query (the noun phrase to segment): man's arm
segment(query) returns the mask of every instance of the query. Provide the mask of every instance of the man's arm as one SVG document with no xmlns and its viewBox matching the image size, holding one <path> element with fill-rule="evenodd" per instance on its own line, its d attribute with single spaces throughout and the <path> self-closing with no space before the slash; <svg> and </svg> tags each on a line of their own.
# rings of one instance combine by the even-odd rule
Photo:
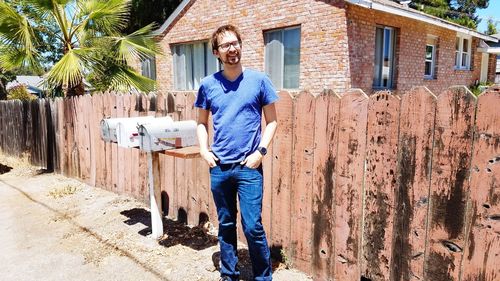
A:
<svg viewBox="0 0 500 281">
<path fill-rule="evenodd" d="M 209 110 L 201 109 L 199 108 L 197 131 L 198 140 L 200 148 L 200 154 L 210 167 L 215 167 L 218 160 L 213 153 L 209 151 L 208 144 L 208 122 Z"/>
<path fill-rule="evenodd" d="M 266 122 L 266 125 L 260 141 L 259 147 L 264 147 L 267 149 L 271 143 L 273 139 L 278 125 L 277 122 L 277 117 L 275 105 L 274 103 L 267 105 L 263 107 L 263 111 Z M 254 169 L 259 167 L 262 161 L 263 155 L 259 151 L 255 151 L 255 152 L 248 156 L 245 160 L 240 163 L 246 165 L 246 166 Z"/>
</svg>

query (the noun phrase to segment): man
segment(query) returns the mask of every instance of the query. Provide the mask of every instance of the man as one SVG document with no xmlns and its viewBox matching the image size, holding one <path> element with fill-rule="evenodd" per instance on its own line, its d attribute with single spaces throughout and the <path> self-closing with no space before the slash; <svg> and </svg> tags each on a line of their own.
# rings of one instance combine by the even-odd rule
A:
<svg viewBox="0 0 500 281">
<path fill-rule="evenodd" d="M 239 274 L 237 267 L 237 233 L 236 229 L 237 211 L 236 196 L 238 196 L 243 228 L 247 241 L 253 270 L 254 280 L 272 280 L 272 272 L 269 248 L 261 220 L 263 189 L 263 175 L 261 163 L 274 136 L 277 126 L 276 112 L 274 103 L 279 99 L 269 78 L 263 73 L 243 68 L 241 62 L 242 40 L 237 28 L 231 25 L 225 25 L 218 28 L 212 35 L 211 42 L 213 53 L 223 65 L 223 70 L 207 77 L 202 80 L 195 105 L 199 110 L 198 125 L 197 130 L 200 147 L 200 154 L 210 167 L 211 187 L 217 211 L 219 223 L 219 231 L 218 236 L 221 255 L 221 280 L 238 280 Z M 211 112 L 214 126 L 214 140 L 210 151 L 208 145 L 208 135 L 207 131 L 209 112 Z M 261 136 L 261 116 L 263 110 L 267 126 Z"/>
</svg>

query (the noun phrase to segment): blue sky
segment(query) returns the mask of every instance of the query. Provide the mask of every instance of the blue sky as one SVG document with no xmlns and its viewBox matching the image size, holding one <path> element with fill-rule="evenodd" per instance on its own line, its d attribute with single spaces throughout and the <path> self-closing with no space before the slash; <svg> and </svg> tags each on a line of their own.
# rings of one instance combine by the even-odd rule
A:
<svg viewBox="0 0 500 281">
<path fill-rule="evenodd" d="M 495 22 L 496 20 L 497 27 L 497 31 L 499 31 L 500 33 L 500 0 L 489 0 L 489 5 L 487 9 L 480 9 L 476 10 L 476 13 L 482 20 L 478 27 L 477 31 L 484 32 L 486 29 L 487 25 L 487 21 L 489 17 L 492 17 Z"/>
</svg>

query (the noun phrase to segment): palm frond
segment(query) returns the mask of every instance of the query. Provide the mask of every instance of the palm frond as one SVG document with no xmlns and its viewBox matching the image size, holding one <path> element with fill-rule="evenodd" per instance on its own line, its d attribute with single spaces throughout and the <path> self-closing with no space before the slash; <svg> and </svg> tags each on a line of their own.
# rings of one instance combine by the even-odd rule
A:
<svg viewBox="0 0 500 281">
<path fill-rule="evenodd" d="M 156 81 L 148 78 L 141 75 L 125 64 L 116 63 L 114 64 L 107 64 L 105 68 L 99 72 L 90 73 L 88 81 L 98 90 L 103 91 L 107 90 L 112 91 L 128 92 L 129 91 L 150 92 L 156 90 Z"/>
<path fill-rule="evenodd" d="M 131 64 L 136 61 L 157 55 L 159 55 L 162 53 L 158 43 L 154 39 L 152 32 L 154 25 L 150 24 L 128 35 L 114 38 L 115 42 L 115 46 L 117 54 L 117 59 L 120 60 L 127 61 L 127 63 Z"/>
<path fill-rule="evenodd" d="M 24 50 L 24 52 L 30 55 L 35 52 L 35 37 L 33 29 L 29 22 L 27 18 L 20 14 L 12 7 L 7 4 L 3 1 L 0 1 L 0 43 L 6 45 L 18 48 Z"/>
<path fill-rule="evenodd" d="M 56 86 L 65 85 L 71 87 L 76 85 L 80 83 L 84 76 L 84 71 L 88 58 L 77 50 L 73 49 L 67 52 L 52 68 L 47 74 L 46 79 L 47 84 L 51 86 Z"/>
<path fill-rule="evenodd" d="M 39 62 L 39 57 L 38 53 L 34 52 L 28 52 L 24 49 L 20 49 L 10 46 L 2 45 L 0 48 L 0 67 L 6 70 L 13 70 L 25 68 L 34 70 L 34 72 L 39 72 L 43 69 Z"/>
<path fill-rule="evenodd" d="M 78 33 L 87 33 L 92 36 L 99 35 L 112 35 L 119 34 L 120 30 L 126 26 L 130 9 L 131 0 L 111 0 L 107 1 L 93 0 L 79 0 L 77 4 L 79 8 L 79 13 L 77 17 L 81 22 L 75 32 Z"/>
</svg>

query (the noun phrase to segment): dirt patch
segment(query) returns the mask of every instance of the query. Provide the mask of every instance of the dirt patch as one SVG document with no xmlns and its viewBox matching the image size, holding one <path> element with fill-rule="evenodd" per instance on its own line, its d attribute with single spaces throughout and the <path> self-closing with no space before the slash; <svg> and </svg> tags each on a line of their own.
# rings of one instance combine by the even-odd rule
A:
<svg viewBox="0 0 500 281">
<path fill-rule="evenodd" d="M 78 181 L 49 173 L 40 173 L 39 169 L 0 154 L 0 163 L 13 168 L 0 176 L 0 219 L 3 229 L 0 233 L 2 280 L 138 280 L 205 281 L 218 280 L 220 254 L 213 227 L 208 222 L 204 225 L 191 228 L 180 222 L 165 218 L 163 223 L 165 235 L 158 241 L 150 238 L 151 231 L 150 214 L 146 205 L 131 198 L 88 186 Z M 305 275 L 295 270 L 287 270 L 280 262 L 274 262 L 274 280 L 299 281 L 312 280 Z M 241 280 L 252 280 L 250 260 L 246 249 L 242 244 L 239 250 Z"/>
</svg>

